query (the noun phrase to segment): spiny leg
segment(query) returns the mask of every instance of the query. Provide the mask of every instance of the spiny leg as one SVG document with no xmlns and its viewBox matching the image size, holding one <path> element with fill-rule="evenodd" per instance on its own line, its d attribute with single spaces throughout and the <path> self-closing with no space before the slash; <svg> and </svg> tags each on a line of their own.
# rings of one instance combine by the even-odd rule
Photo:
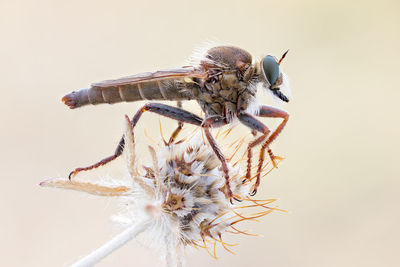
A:
<svg viewBox="0 0 400 267">
<path fill-rule="evenodd" d="M 173 144 L 181 130 L 182 130 L 183 126 L 183 123 L 182 122 L 178 122 L 178 126 L 171 135 L 169 140 L 167 144 L 165 145 L 169 145 Z"/>
<path fill-rule="evenodd" d="M 265 149 L 268 148 L 267 151 L 270 157 L 272 163 L 274 167 L 278 167 L 275 161 L 275 157 L 271 150 L 269 146 L 276 138 L 285 126 L 289 118 L 289 114 L 286 112 L 277 108 L 268 106 L 261 106 L 259 112 L 258 116 L 263 117 L 279 118 L 283 118 L 283 120 L 280 124 L 275 130 L 269 137 L 261 147 L 259 156 L 259 160 L 257 172 L 257 178 L 254 187 L 255 193 L 260 183 L 261 172 L 265 157 Z"/>
<path fill-rule="evenodd" d="M 247 113 L 243 112 L 242 112 L 238 114 L 238 116 L 239 120 L 253 131 L 257 131 L 262 133 L 263 134 L 259 137 L 255 139 L 248 145 L 247 152 L 247 168 L 245 181 L 251 179 L 251 169 L 252 153 L 252 149 L 259 144 L 265 140 L 268 136 L 270 132 L 269 128 L 268 127 L 251 115 Z M 254 195 L 256 193 L 256 189 L 251 192 L 251 195 Z"/>
<path fill-rule="evenodd" d="M 223 117 L 219 116 L 214 116 L 208 118 L 203 121 L 202 126 L 204 130 L 207 139 L 216 156 L 217 156 L 221 163 L 222 170 L 224 173 L 225 183 L 226 193 L 227 195 L 230 199 L 231 203 L 233 203 L 232 199 L 234 199 L 238 201 L 240 201 L 240 200 L 234 197 L 230 187 L 229 180 L 229 171 L 225 157 L 221 151 L 216 143 L 215 139 L 212 136 L 209 129 L 212 127 L 219 127 L 227 124 L 226 120 Z"/>
<path fill-rule="evenodd" d="M 85 167 L 77 168 L 69 174 L 68 178 L 71 180 L 73 176 L 82 171 L 86 171 L 89 170 L 102 166 L 115 159 L 122 154 L 124 147 L 124 137 L 122 137 L 113 155 L 109 156 L 110 157 L 105 158 L 98 162 L 92 165 Z"/>
<path fill-rule="evenodd" d="M 157 103 L 150 103 L 145 105 L 139 110 L 137 112 L 131 121 L 132 127 L 134 128 L 139 120 L 143 113 L 147 111 L 153 112 L 163 116 L 183 122 L 200 126 L 203 120 L 198 116 L 187 111 L 183 110 L 179 108 Z M 69 178 L 70 179 L 78 173 L 82 171 L 93 169 L 106 164 L 121 155 L 124 149 L 124 137 L 123 135 L 116 150 L 113 155 L 106 158 L 90 166 L 82 168 L 78 168 L 70 173 Z"/>
<path fill-rule="evenodd" d="M 183 126 L 183 122 L 179 121 L 178 122 L 178 126 L 171 135 L 169 140 L 167 144 L 168 145 L 173 144 L 176 139 L 181 130 L 182 130 Z M 177 101 L 177 106 L 178 108 L 182 108 L 182 103 L 181 101 Z"/>
</svg>

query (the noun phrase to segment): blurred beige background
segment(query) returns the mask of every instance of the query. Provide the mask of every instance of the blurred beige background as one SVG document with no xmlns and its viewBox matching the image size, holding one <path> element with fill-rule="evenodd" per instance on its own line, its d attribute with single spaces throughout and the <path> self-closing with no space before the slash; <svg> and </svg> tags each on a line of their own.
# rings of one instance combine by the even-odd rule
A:
<svg viewBox="0 0 400 267">
<path fill-rule="evenodd" d="M 116 204 L 111 200 L 87 196 L 76 192 L 42 188 L 37 185 L 43 179 L 66 175 L 75 167 L 89 164 L 110 154 L 114 149 L 123 129 L 123 114 L 134 114 L 141 103 L 105 105 L 70 111 L 60 102 L 60 98 L 70 91 L 86 87 L 92 82 L 181 65 L 195 46 L 208 39 L 216 39 L 245 48 L 256 56 L 268 54 L 281 55 L 287 48 L 291 48 L 283 66 L 291 79 L 293 99 L 285 108 L 292 114 L 288 125 L 272 147 L 276 153 L 287 158 L 280 168 L 265 179 L 259 192 L 259 196 L 279 198 L 279 206 L 291 213 L 272 213 L 260 223 L 249 224 L 248 228 L 264 237 L 234 237 L 240 244 L 232 255 L 220 249 L 218 262 L 214 260 L 203 250 L 188 252 L 188 266 L 400 266 L 399 253 L 400 224 L 399 203 L 400 198 L 399 145 L 399 65 L 400 25 L 398 1 L 163 1 L 13 1 L 1 0 L 0 5 L 0 22 L 1 128 L 0 134 L 1 152 L 0 226 L 2 266 L 67 266 L 111 238 L 116 232 L 109 220 Z M 132 242 L 101 262 L 100 266 L 159 266 L 157 254 Z M 146 115 L 148 121 L 157 122 L 157 115 Z M 158 123 L 148 124 L 147 129 L 158 128 Z"/>
</svg>

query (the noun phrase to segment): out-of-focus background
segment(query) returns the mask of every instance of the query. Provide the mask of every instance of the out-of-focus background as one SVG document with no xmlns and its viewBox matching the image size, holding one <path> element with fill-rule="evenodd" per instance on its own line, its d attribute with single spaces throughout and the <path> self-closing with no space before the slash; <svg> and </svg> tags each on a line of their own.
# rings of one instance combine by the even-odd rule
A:
<svg viewBox="0 0 400 267">
<path fill-rule="evenodd" d="M 0 33 L 1 147 L 0 226 L 2 266 L 67 266 L 111 238 L 117 232 L 108 219 L 114 212 L 114 201 L 104 198 L 89 197 L 81 193 L 39 187 L 38 183 L 45 178 L 65 176 L 75 167 L 87 165 L 108 155 L 113 151 L 122 132 L 124 114 L 133 115 L 142 103 L 92 106 L 71 111 L 59 101 L 64 94 L 101 80 L 182 65 L 195 46 L 209 39 L 230 43 L 246 49 L 258 57 L 268 54 L 279 56 L 287 49 L 291 49 L 282 66 L 291 79 L 293 97 L 290 103 L 283 106 L 291 115 L 288 125 L 272 147 L 276 154 L 286 157 L 280 168 L 263 180 L 258 196 L 266 198 L 279 198 L 279 207 L 291 211 L 287 213 L 274 212 L 257 223 L 247 224 L 247 228 L 263 237 L 233 237 L 229 239 L 241 243 L 234 248 L 237 256 L 218 249 L 219 260 L 215 261 L 203 250 L 187 252 L 188 266 L 399 266 L 400 215 L 398 205 L 400 200 L 399 143 L 399 86 L 400 6 L 398 1 L 192 1 L 6 1 L 0 1 Z M 101 266 L 158 266 L 160 262 L 156 253 L 132 242 L 98 264 Z M 158 130 L 157 115 L 146 114 L 142 126 L 149 131 Z M 176 125 L 163 119 L 166 133 Z M 190 109 L 199 112 L 195 104 L 184 104 Z"/>
</svg>

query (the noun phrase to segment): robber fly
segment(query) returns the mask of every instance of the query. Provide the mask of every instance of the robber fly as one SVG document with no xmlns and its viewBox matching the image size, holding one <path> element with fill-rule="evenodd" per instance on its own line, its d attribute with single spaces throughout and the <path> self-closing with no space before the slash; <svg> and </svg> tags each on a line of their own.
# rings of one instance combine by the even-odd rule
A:
<svg viewBox="0 0 400 267">
<path fill-rule="evenodd" d="M 158 103 L 148 103 L 139 109 L 131 121 L 133 128 L 137 124 L 143 113 L 148 111 L 174 119 L 180 122 L 178 127 L 171 136 L 170 144 L 177 135 L 182 127 L 182 123 L 187 123 L 199 126 L 203 128 L 208 141 L 220 161 L 226 182 L 226 194 L 232 200 L 233 196 L 229 184 L 229 173 L 226 160 L 208 129 L 230 124 L 235 117 L 254 132 L 258 132 L 262 134 L 247 145 L 247 168 L 245 181 L 251 179 L 251 171 L 252 149 L 257 145 L 261 144 L 258 166 L 257 180 L 253 187 L 252 196 L 256 193 L 264 160 L 266 149 L 272 162 L 276 167 L 276 160 L 269 146 L 286 125 L 289 117 L 288 113 L 274 107 L 263 105 L 259 105 L 254 108 L 257 86 L 260 82 L 266 90 L 270 90 L 277 98 L 285 102 L 290 100 L 281 92 L 280 87 L 284 81 L 284 76 L 280 69 L 280 65 L 287 52 L 278 60 L 274 57 L 269 55 L 256 62 L 252 62 L 252 56 L 246 51 L 240 48 L 231 46 L 216 46 L 207 50 L 197 65 L 140 74 L 114 80 L 109 80 L 93 84 L 90 88 L 73 92 L 63 97 L 62 101 L 72 109 L 91 104 L 126 102 L 145 100 L 171 100 L 175 101 L 196 100 L 205 114 L 204 119 L 181 108 Z M 83 170 L 95 168 L 112 160 L 122 154 L 124 147 L 124 138 L 122 138 L 114 154 L 91 166 L 84 168 L 78 168 L 71 173 L 70 177 Z M 273 133 L 260 121 L 254 116 L 282 118 L 283 120 Z"/>
</svg>

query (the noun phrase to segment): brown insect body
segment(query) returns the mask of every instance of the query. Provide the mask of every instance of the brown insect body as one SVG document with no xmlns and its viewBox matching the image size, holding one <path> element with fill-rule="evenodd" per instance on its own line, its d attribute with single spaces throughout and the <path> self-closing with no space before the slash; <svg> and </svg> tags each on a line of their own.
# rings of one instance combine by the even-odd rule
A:
<svg viewBox="0 0 400 267">
<path fill-rule="evenodd" d="M 241 110 L 246 110 L 255 93 L 254 89 L 249 87 L 250 82 L 255 79 L 256 68 L 252 63 L 252 57 L 248 52 L 240 48 L 229 46 L 219 46 L 209 50 L 205 59 L 196 67 L 185 67 L 154 72 L 143 73 L 115 80 L 109 80 L 92 84 L 91 88 L 72 92 L 61 100 L 71 108 L 76 108 L 90 104 L 112 103 L 148 100 L 169 100 L 173 101 L 188 100 L 197 100 L 205 114 L 211 116 L 220 115 L 228 120 Z"/>
<path fill-rule="evenodd" d="M 211 49 L 207 52 L 206 59 L 200 63 L 200 67 L 208 74 L 207 79 L 200 84 L 200 86 L 192 91 L 194 97 L 198 102 L 206 115 L 213 116 L 217 115 L 222 116 L 226 120 L 230 120 L 237 112 L 247 109 L 249 103 L 256 93 L 254 89 L 249 86 L 251 81 L 254 80 L 253 74 L 255 73 L 251 55 L 246 51 L 236 47 L 224 46 L 222 47 L 216 47 Z"/>
<path fill-rule="evenodd" d="M 255 195 L 259 183 L 266 149 L 274 166 L 276 166 L 275 157 L 269 147 L 287 123 L 289 115 L 285 111 L 269 106 L 263 105 L 257 106 L 253 115 L 249 107 L 255 99 L 256 89 L 255 84 L 260 82 L 281 100 L 287 102 L 288 98 L 279 90 L 283 82 L 283 75 L 279 67 L 281 62 L 287 53 L 286 51 L 278 62 L 273 56 L 266 56 L 259 62 L 253 64 L 251 55 L 243 49 L 231 46 L 217 46 L 208 50 L 198 65 L 141 74 L 115 80 L 110 80 L 93 84 L 91 88 L 73 92 L 63 97 L 63 102 L 71 108 L 75 108 L 90 104 L 111 103 L 147 100 L 170 100 L 174 101 L 189 100 L 196 100 L 206 115 L 204 119 L 183 109 L 157 103 L 148 103 L 138 110 L 131 121 L 132 127 L 136 125 L 144 112 L 148 111 L 174 119 L 180 122 L 177 128 L 172 135 L 168 144 L 172 144 L 182 127 L 182 123 L 189 123 L 203 128 L 207 139 L 219 160 L 226 180 L 226 194 L 232 201 L 234 197 L 229 184 L 229 172 L 226 160 L 208 129 L 228 124 L 235 117 L 254 132 L 258 132 L 262 134 L 250 143 L 248 149 L 246 180 L 251 180 L 252 149 L 257 145 L 262 144 L 260 151 L 256 182 L 253 189 Z M 97 163 L 85 168 L 78 168 L 70 174 L 70 178 L 78 172 L 91 169 L 103 165 L 121 155 L 124 148 L 124 138 L 122 138 L 114 154 Z M 267 126 L 253 116 L 265 117 L 282 118 L 282 122 L 272 133 Z"/>
<path fill-rule="evenodd" d="M 192 95 L 186 86 L 184 79 L 189 77 L 201 75 L 195 71 L 193 67 L 184 67 L 175 69 L 153 72 L 143 73 L 115 80 L 109 80 L 92 84 L 91 88 L 75 91 L 63 97 L 63 102 L 71 108 L 76 108 L 90 104 L 94 105 L 104 103 L 111 104 L 121 102 L 126 102 L 146 100 L 190 100 Z"/>
</svg>

